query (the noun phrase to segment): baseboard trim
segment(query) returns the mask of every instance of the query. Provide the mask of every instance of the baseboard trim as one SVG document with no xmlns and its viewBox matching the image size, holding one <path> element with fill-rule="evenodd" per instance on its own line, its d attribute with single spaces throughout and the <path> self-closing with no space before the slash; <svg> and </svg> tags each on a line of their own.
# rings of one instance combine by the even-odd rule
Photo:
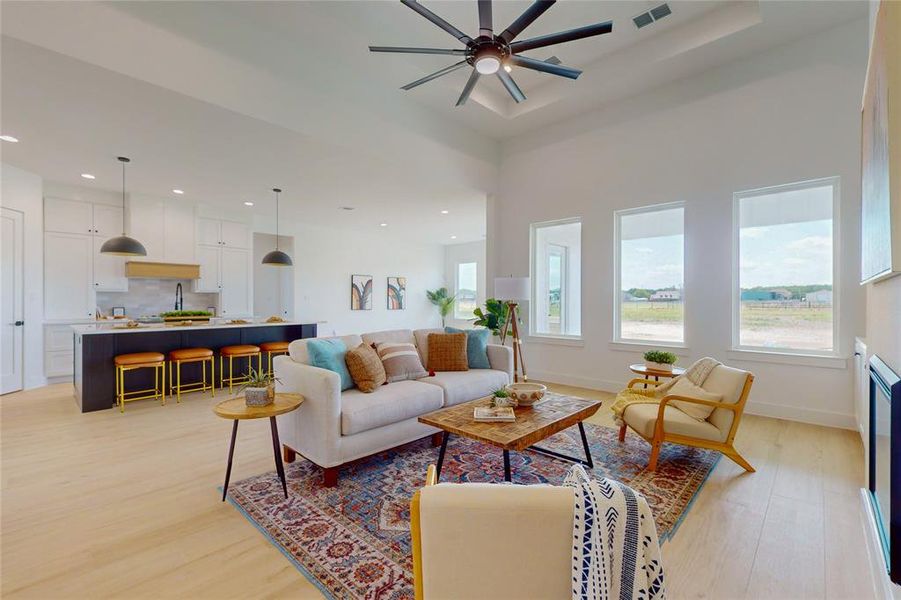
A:
<svg viewBox="0 0 901 600">
<path fill-rule="evenodd" d="M 785 406 L 762 402 L 749 401 L 746 407 L 746 413 L 755 415 L 830 427 L 846 429 L 857 431 L 858 426 L 854 415 L 792 406 Z M 578 375 L 543 371 L 529 371 L 530 379 L 552 383 L 567 385 L 608 392 L 615 393 L 625 388 L 628 382 L 586 377 Z"/>
</svg>

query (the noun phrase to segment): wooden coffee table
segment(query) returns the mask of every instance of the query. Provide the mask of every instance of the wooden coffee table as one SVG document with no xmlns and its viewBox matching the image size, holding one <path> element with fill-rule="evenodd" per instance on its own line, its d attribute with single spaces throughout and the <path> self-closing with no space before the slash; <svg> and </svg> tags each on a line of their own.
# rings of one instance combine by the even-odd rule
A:
<svg viewBox="0 0 901 600">
<path fill-rule="evenodd" d="M 476 422 L 473 417 L 474 407 L 490 404 L 490 398 L 477 399 L 418 417 L 419 422 L 439 428 L 444 432 L 436 469 L 439 478 L 450 434 L 461 435 L 502 449 L 504 462 L 504 480 L 511 481 L 509 450 L 522 451 L 528 449 L 557 458 L 580 463 L 592 468 L 593 462 L 583 424 L 584 420 L 596 413 L 601 406 L 602 402 L 548 393 L 543 401 L 535 407 L 514 408 L 516 422 Z M 578 425 L 585 454 L 585 460 L 569 456 L 533 445 L 574 425 Z"/>
</svg>

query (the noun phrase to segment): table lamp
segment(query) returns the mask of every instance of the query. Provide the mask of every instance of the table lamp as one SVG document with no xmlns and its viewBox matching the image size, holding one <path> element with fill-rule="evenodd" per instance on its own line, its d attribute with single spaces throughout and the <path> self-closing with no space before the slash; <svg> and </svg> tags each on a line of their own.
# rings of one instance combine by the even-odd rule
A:
<svg viewBox="0 0 901 600">
<path fill-rule="evenodd" d="M 512 333 L 514 367 L 513 374 L 515 383 L 520 381 L 520 369 L 522 373 L 522 381 L 528 381 L 518 328 L 519 317 L 518 312 L 518 302 L 528 300 L 530 296 L 531 288 L 529 277 L 510 277 L 499 277 L 494 279 L 495 297 L 499 300 L 504 301 L 508 307 L 506 320 L 501 330 L 501 339 L 505 341 L 508 330 Z"/>
</svg>

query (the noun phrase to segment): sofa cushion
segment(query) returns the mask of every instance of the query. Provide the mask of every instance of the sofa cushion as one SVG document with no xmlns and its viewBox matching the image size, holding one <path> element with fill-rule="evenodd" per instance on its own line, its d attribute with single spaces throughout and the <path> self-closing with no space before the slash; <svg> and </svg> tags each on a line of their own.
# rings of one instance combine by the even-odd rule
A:
<svg viewBox="0 0 901 600">
<path fill-rule="evenodd" d="M 434 329 L 422 329 L 414 330 L 414 337 L 416 346 L 421 358 L 423 365 L 428 365 L 428 335 L 432 333 L 445 333 L 445 330 L 440 328 L 436 328 Z"/>
<path fill-rule="evenodd" d="M 387 342 L 396 343 L 406 343 L 415 344 L 412 330 L 408 329 L 402 329 L 398 330 L 388 330 L 366 333 L 362 334 L 362 342 L 371 345 L 376 345 Z"/>
<path fill-rule="evenodd" d="M 338 339 L 343 340 L 347 348 L 355 348 L 362 343 L 361 337 L 356 334 L 351 335 L 317 338 L 311 338 L 295 340 L 289 344 L 289 356 L 296 362 L 304 364 L 310 364 L 309 355 L 307 345 L 312 339 Z"/>
<path fill-rule="evenodd" d="M 357 388 L 365 393 L 370 393 L 387 381 L 386 373 L 382 362 L 374 348 L 366 344 L 361 344 L 355 348 L 347 351 L 345 358 L 348 369 Z"/>
<path fill-rule="evenodd" d="M 341 394 L 341 427 L 343 435 L 352 435 L 383 426 L 414 418 L 441 408 L 443 403 L 443 391 L 437 386 L 429 385 L 415 381 L 401 381 L 378 387 L 374 392 L 367 394 L 353 388 Z"/>
<path fill-rule="evenodd" d="M 385 369 L 388 383 L 416 379 L 428 375 L 422 365 L 418 354 L 413 343 L 383 342 L 376 345 L 376 349 Z"/>
<path fill-rule="evenodd" d="M 682 435 L 719 442 L 723 441 L 725 437 L 716 426 L 707 421 L 699 421 L 675 407 L 668 404 L 665 410 L 665 433 Z M 623 415 L 624 421 L 643 436 L 647 438 L 653 438 L 659 404 L 633 404 L 627 407 Z"/>
<path fill-rule="evenodd" d="M 467 336 L 467 358 L 469 369 L 490 369 L 491 367 L 488 357 L 487 350 L 487 346 L 490 340 L 492 334 L 490 329 L 484 328 L 479 328 L 466 330 L 450 327 L 446 327 L 446 332 L 451 333 L 465 333 Z"/>
<path fill-rule="evenodd" d="M 338 373 L 341 380 L 341 389 L 346 390 L 354 387 L 354 382 L 346 365 L 345 356 L 348 349 L 343 340 L 333 338 L 329 339 L 313 339 L 307 345 L 311 365 Z"/>
<path fill-rule="evenodd" d="M 467 348 L 467 334 L 462 333 L 433 333 L 428 336 L 428 351 L 429 361 L 427 367 L 430 372 L 443 371 L 468 371 Z"/>
<path fill-rule="evenodd" d="M 444 406 L 451 406 L 490 395 L 495 390 L 508 384 L 509 382 L 507 374 L 502 371 L 486 369 L 476 369 L 478 370 L 437 372 L 434 376 L 418 380 L 425 383 L 440 387 L 444 392 Z"/>
</svg>

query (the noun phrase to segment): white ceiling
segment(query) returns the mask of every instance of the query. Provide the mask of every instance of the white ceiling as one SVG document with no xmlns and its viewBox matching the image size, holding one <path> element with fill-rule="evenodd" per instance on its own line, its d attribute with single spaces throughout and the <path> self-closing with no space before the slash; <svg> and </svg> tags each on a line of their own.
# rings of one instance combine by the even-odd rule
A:
<svg viewBox="0 0 901 600">
<path fill-rule="evenodd" d="M 566 64 L 586 71 L 577 81 L 517 69 L 512 73 L 529 98 L 517 106 L 493 78 L 483 78 L 466 107 L 453 107 L 467 76 L 465 69 L 404 93 L 398 87 L 453 62 L 453 57 L 371 54 L 367 45 L 459 47 L 458 41 L 399 3 L 386 1 L 272 2 L 17 2 L 2 2 L 2 109 L 0 129 L 23 140 L 0 147 L 4 160 L 53 180 L 113 189 L 118 185 L 116 154 L 131 154 L 130 188 L 148 194 L 167 195 L 174 186 L 184 188 L 192 198 L 232 208 L 252 199 L 261 215 L 272 210 L 266 191 L 276 185 L 283 187 L 287 217 L 329 226 L 367 229 L 385 221 L 418 241 L 459 242 L 483 239 L 485 199 L 493 190 L 502 144 L 515 144 L 517 137 L 666 83 L 866 15 L 866 2 L 689 1 L 671 0 L 672 16 L 638 31 L 630 18 L 659 2 L 562 0 L 523 33 L 521 39 L 613 18 L 614 33 L 527 53 L 539 59 L 557 55 Z M 473 36 L 478 30 L 474 0 L 425 0 L 427 6 Z M 495 1 L 495 30 L 504 28 L 530 3 L 522 0 Z M 92 184 L 78 177 L 85 170 L 99 176 Z M 339 211 L 345 205 L 358 207 L 354 212 Z"/>
</svg>

